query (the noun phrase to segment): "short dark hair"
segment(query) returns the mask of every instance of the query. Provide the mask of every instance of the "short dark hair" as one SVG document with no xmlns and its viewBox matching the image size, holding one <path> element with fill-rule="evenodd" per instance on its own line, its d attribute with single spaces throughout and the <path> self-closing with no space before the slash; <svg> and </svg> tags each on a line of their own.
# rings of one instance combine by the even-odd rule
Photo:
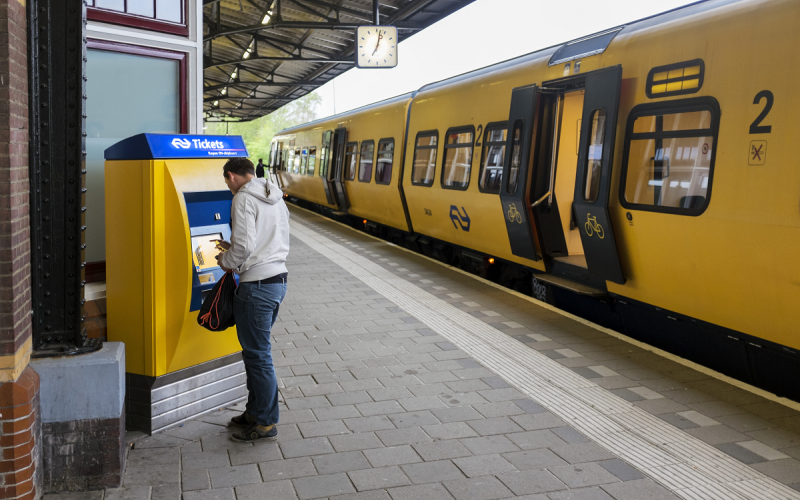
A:
<svg viewBox="0 0 800 500">
<path fill-rule="evenodd" d="M 223 175 L 226 176 L 227 172 L 231 172 L 241 176 L 245 176 L 248 174 L 255 175 L 255 169 L 253 163 L 248 158 L 240 157 L 232 158 L 227 161 L 223 168 Z"/>
</svg>

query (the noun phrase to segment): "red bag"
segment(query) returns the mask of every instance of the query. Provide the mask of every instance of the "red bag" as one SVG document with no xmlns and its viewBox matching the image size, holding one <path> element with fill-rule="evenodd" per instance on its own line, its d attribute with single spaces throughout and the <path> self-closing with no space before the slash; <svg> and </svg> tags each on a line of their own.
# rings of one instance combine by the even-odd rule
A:
<svg viewBox="0 0 800 500">
<path fill-rule="evenodd" d="M 233 303 L 237 285 L 234 277 L 232 271 L 227 271 L 214 286 L 203 302 L 197 318 L 198 323 L 205 328 L 212 331 L 222 331 L 235 325 L 233 310 Z"/>
</svg>

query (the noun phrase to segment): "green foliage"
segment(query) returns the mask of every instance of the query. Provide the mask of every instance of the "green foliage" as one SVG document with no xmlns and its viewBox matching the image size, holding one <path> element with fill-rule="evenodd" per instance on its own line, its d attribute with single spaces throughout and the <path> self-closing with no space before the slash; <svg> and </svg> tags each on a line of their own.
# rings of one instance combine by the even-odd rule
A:
<svg viewBox="0 0 800 500">
<path fill-rule="evenodd" d="M 249 122 L 232 122 L 228 123 L 214 122 L 206 122 L 206 128 L 205 133 L 211 135 L 241 135 L 254 162 L 261 158 L 267 163 L 270 150 L 270 143 L 274 135 L 286 128 L 316 120 L 318 113 L 318 109 L 322 101 L 321 97 L 317 92 L 313 92 L 284 106 L 268 115 Z"/>
</svg>

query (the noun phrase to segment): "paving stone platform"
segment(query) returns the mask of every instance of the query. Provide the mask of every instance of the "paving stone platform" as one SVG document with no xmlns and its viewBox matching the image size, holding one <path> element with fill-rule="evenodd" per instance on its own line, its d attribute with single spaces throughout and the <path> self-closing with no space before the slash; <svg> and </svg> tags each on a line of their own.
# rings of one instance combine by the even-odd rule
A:
<svg viewBox="0 0 800 500">
<path fill-rule="evenodd" d="M 518 355 L 543 354 L 592 390 L 654 418 L 677 439 L 706 446 L 722 461 L 733 459 L 742 471 L 800 491 L 800 412 L 636 346 L 551 309 L 292 206 L 293 229 L 289 289 L 273 333 L 273 351 L 281 387 L 281 418 L 278 441 L 241 444 L 230 441 L 227 421 L 243 409 L 242 405 L 214 412 L 154 436 L 132 434 L 123 488 L 44 496 L 48 500 L 282 500 L 287 499 L 376 500 L 482 500 L 521 498 L 528 500 L 653 499 L 688 498 L 691 485 L 679 487 L 611 452 L 613 442 L 590 438 L 584 421 L 568 422 L 550 401 L 522 391 L 515 378 L 498 375 L 497 360 L 466 353 L 472 344 L 439 334 L 451 327 L 431 316 L 417 317 L 335 262 L 294 232 L 298 226 L 316 232 L 394 275 L 399 290 L 407 281 L 436 299 L 465 313 L 509 337 Z M 767 485 L 762 492 L 741 498 L 770 498 Z"/>
</svg>

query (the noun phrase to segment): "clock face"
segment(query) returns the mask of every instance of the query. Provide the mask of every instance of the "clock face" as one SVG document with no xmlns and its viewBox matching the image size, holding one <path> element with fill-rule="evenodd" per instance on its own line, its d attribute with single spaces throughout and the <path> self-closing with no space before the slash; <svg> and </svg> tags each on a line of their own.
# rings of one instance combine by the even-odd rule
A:
<svg viewBox="0 0 800 500">
<path fill-rule="evenodd" d="M 397 28 L 393 26 L 362 26 L 357 28 L 356 33 L 356 65 L 360 68 L 394 68 L 397 64 Z"/>
</svg>

